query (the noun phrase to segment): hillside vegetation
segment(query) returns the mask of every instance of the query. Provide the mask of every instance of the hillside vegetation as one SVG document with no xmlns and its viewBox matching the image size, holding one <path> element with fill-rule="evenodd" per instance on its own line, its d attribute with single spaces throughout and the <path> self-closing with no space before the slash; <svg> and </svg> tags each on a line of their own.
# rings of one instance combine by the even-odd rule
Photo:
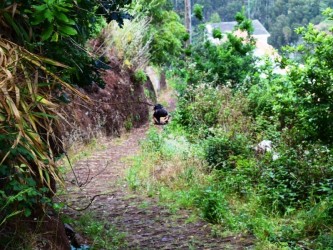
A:
<svg viewBox="0 0 333 250">
<path fill-rule="evenodd" d="M 108 135 L 115 135 L 147 121 L 149 99 L 154 99 L 148 88 L 144 89 L 149 83 L 144 68 L 150 64 L 167 76 L 169 83 L 177 94 L 177 107 L 172 116 L 172 121 L 160 132 L 153 127 L 148 133 L 141 154 L 134 162 L 126 179 L 133 190 L 146 192 L 151 196 L 156 196 L 173 211 L 186 207 L 213 225 L 212 236 L 221 237 L 238 234 L 254 236 L 257 249 L 333 249 L 333 129 L 333 73 L 333 37 L 328 27 L 322 33 L 306 20 L 298 24 L 308 24 L 294 30 L 298 45 L 280 48 L 284 55 L 274 60 L 254 57 L 255 42 L 251 35 L 253 31 L 251 20 L 246 17 L 246 10 L 231 14 L 238 23 L 235 29 L 241 30 L 244 37 L 228 34 L 220 45 L 214 45 L 204 38 L 201 25 L 194 29 L 194 44 L 188 45 L 189 35 L 170 1 L 162 0 L 72 1 L 68 0 L 18 1 L 7 0 L 0 2 L 0 249 L 35 249 L 42 246 L 46 249 L 70 249 L 69 243 L 58 214 L 66 204 L 53 200 L 57 187 L 63 185 L 63 170 L 58 160 L 64 157 L 67 148 L 64 144 L 77 140 L 88 141 L 101 131 Z M 196 5 L 193 22 L 204 23 L 205 9 Z M 326 9 L 318 19 L 333 19 L 333 9 Z M 320 15 L 321 8 L 328 6 L 329 1 L 324 1 L 320 7 L 313 8 L 318 12 L 309 19 Z M 270 148 L 260 149 L 258 145 L 263 141 L 269 141 Z M 285 1 L 268 1 L 274 8 Z M 285 74 L 276 74 L 276 68 L 284 70 Z M 297 1 L 289 1 L 288 6 L 297 5 Z M 285 29 L 285 39 L 290 32 Z M 213 34 L 218 39 L 222 34 Z"/>
<path fill-rule="evenodd" d="M 279 49 L 283 46 L 291 44 L 297 44 L 300 38 L 295 31 L 296 28 L 312 23 L 316 25 L 326 18 L 320 13 L 329 7 L 333 8 L 333 0 L 327 0 L 320 1 L 312 0 L 230 0 L 195 0 L 191 2 L 193 6 L 198 4 L 203 6 L 203 15 L 205 22 L 229 22 L 234 20 L 234 15 L 244 7 L 247 18 L 254 19 L 258 19 L 270 33 L 269 43 L 273 45 L 275 48 Z M 178 12 L 182 14 L 184 7 L 182 1 L 172 0 Z M 198 22 L 194 20 L 194 24 L 199 24 Z"/>
<path fill-rule="evenodd" d="M 253 48 L 251 38 L 244 44 L 245 39 L 229 35 L 227 41 L 218 46 L 207 43 L 194 45 L 185 62 L 176 62 L 177 67 L 169 73 L 169 81 L 178 94 L 178 104 L 171 123 L 160 133 L 152 128 L 143 146 L 142 155 L 134 164 L 128 175 L 128 181 L 132 188 L 152 194 L 157 194 L 161 201 L 172 209 L 191 208 L 198 212 L 197 214 L 216 226 L 216 230 L 212 230 L 212 235 L 223 236 L 241 233 L 254 234 L 257 240 L 256 249 L 329 249 L 333 248 L 332 225 L 333 200 L 332 196 L 333 158 L 332 143 L 333 136 L 331 127 L 333 123 L 332 74 L 332 33 L 318 32 L 312 24 L 296 30 L 303 42 L 296 47 L 284 47 L 285 56 L 276 61 L 266 58 L 260 63 L 252 56 Z M 238 27 L 251 35 L 251 23 L 239 12 L 236 16 Z M 269 140 L 273 146 L 267 150 L 258 143 Z M 286 70 L 284 75 L 275 73 L 276 66 Z M 332 11 L 327 9 L 326 14 L 330 18 Z"/>
</svg>

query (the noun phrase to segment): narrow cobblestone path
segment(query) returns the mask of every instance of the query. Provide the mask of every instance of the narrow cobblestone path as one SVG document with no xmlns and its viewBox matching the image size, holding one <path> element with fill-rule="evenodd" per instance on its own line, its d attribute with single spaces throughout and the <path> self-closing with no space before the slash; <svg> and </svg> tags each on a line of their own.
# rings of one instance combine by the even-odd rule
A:
<svg viewBox="0 0 333 250">
<path fill-rule="evenodd" d="M 171 213 L 165 208 L 159 206 L 156 198 L 147 197 L 131 192 L 126 185 L 124 178 L 125 172 L 129 167 L 127 157 L 136 155 L 139 150 L 139 142 L 145 138 L 149 125 L 143 127 L 134 129 L 129 134 L 125 135 L 120 139 L 115 139 L 108 141 L 102 139 L 99 143 L 104 149 L 91 152 L 91 156 L 79 161 L 75 164 L 74 169 L 80 183 L 87 183 L 80 189 L 72 183 L 76 182 L 72 172 L 66 178 L 67 194 L 64 195 L 65 199 L 74 206 L 83 207 L 90 203 L 91 198 L 96 196 L 88 210 L 93 211 L 99 219 L 105 220 L 116 226 L 119 231 L 126 234 L 126 244 L 120 249 L 136 249 L 140 250 L 167 249 L 247 249 L 252 243 L 252 238 L 238 236 L 232 237 L 220 238 L 212 236 L 210 225 L 203 221 L 189 222 L 190 211 L 178 211 L 176 215 Z"/>
</svg>

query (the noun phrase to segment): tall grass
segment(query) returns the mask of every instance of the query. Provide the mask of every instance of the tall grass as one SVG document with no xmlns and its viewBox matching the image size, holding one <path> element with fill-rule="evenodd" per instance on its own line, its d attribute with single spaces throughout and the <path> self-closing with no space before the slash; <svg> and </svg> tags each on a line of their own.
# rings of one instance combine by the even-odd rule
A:
<svg viewBox="0 0 333 250">
<path fill-rule="evenodd" d="M 180 207 L 193 207 L 197 191 L 196 188 L 207 181 L 203 172 L 202 160 L 194 157 L 195 148 L 191 146 L 184 136 L 178 135 L 179 136 L 169 135 L 167 131 L 160 133 L 155 128 L 151 128 L 148 134 L 148 138 L 142 142 L 142 150 L 140 155 L 133 158 L 133 163 L 127 174 L 127 181 L 132 189 L 144 192 L 149 195 L 153 195 L 157 193 L 162 200 L 166 201 L 170 200 L 177 201 L 177 204 L 170 204 L 174 210 Z"/>
<path fill-rule="evenodd" d="M 149 50 L 150 40 L 146 38 L 149 28 L 149 20 L 146 18 L 136 18 L 132 20 L 124 20 L 124 25 L 120 28 L 117 22 L 113 21 L 109 23 L 107 27 L 104 30 L 101 37 L 103 42 L 101 46 L 95 51 L 99 54 L 103 54 L 107 55 L 110 53 L 118 58 L 122 61 L 124 66 L 133 70 L 134 71 L 145 68 L 148 63 L 149 59 Z"/>
</svg>

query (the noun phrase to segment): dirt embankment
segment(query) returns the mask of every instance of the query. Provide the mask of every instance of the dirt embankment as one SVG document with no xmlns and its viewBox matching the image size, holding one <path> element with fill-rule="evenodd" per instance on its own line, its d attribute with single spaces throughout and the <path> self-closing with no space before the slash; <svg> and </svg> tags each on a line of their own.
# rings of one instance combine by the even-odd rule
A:
<svg viewBox="0 0 333 250">
<path fill-rule="evenodd" d="M 148 121 L 149 112 L 151 100 L 146 97 L 148 92 L 151 97 L 152 88 L 152 84 L 149 78 L 145 85 L 135 82 L 132 71 L 122 67 L 120 62 L 113 58 L 109 64 L 111 69 L 107 70 L 102 73 L 102 77 L 105 83 L 105 88 L 100 88 L 95 84 L 80 90 L 92 100 L 90 104 L 76 96 L 70 96 L 71 102 L 62 106 L 62 112 L 67 121 L 61 123 L 61 129 L 58 133 L 64 144 L 66 149 L 75 142 L 87 142 L 96 135 L 115 136 L 119 136 L 123 131 L 138 127 Z"/>
</svg>

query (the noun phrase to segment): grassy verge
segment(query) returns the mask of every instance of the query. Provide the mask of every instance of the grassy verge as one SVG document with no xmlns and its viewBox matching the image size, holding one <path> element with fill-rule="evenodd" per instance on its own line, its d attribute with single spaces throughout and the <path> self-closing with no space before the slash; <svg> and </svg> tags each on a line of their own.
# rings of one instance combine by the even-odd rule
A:
<svg viewBox="0 0 333 250">
<path fill-rule="evenodd" d="M 133 158 L 132 166 L 127 173 L 127 181 L 131 189 L 143 192 L 150 196 L 158 195 L 161 201 L 169 206 L 171 210 L 176 210 L 181 207 L 193 207 L 195 195 L 190 193 L 196 193 L 196 188 L 205 185 L 204 183 L 208 181 L 207 176 L 202 173 L 201 166 L 201 160 L 193 156 L 193 149 L 190 144 L 186 141 L 185 137 L 180 136 L 176 139 L 175 135 L 169 136 L 165 136 L 168 132 L 165 131 L 160 134 L 157 129 L 153 128 L 148 132 L 148 139 L 142 142 L 142 150 L 140 155 Z M 168 203 L 168 201 L 173 201 L 176 203 Z"/>
<path fill-rule="evenodd" d="M 71 218 L 67 217 L 63 219 L 65 222 L 73 226 L 77 232 L 78 232 L 86 238 L 88 238 L 88 244 L 89 249 L 94 250 L 101 250 L 99 249 L 112 250 L 123 249 L 127 244 L 125 240 L 126 234 L 117 230 L 114 226 L 105 220 L 97 219 L 96 215 L 92 213 L 86 213 L 81 215 L 76 219 Z"/>
<path fill-rule="evenodd" d="M 186 132 L 179 129 L 176 124 L 171 125 L 160 133 L 153 127 L 149 132 L 147 138 L 142 144 L 141 154 L 133 160 L 132 166 L 127 173 L 127 181 L 131 189 L 146 193 L 151 196 L 158 196 L 161 203 L 175 212 L 181 208 L 192 209 L 195 216 L 199 216 L 213 224 L 212 236 L 218 236 L 222 237 L 240 233 L 254 235 L 257 240 L 255 249 L 331 249 L 333 241 L 330 220 L 330 216 L 332 204 L 330 200 L 323 200 L 310 206 L 304 206 L 299 208 L 287 207 L 283 213 L 279 212 L 278 208 L 274 209 L 274 204 L 266 205 L 271 201 L 261 188 L 265 188 L 259 185 L 254 169 L 258 168 L 258 160 L 250 157 L 246 159 L 240 157 L 232 159 L 236 167 L 232 170 L 214 169 L 210 168 L 204 159 L 204 143 L 190 143 L 185 136 Z"/>
</svg>

